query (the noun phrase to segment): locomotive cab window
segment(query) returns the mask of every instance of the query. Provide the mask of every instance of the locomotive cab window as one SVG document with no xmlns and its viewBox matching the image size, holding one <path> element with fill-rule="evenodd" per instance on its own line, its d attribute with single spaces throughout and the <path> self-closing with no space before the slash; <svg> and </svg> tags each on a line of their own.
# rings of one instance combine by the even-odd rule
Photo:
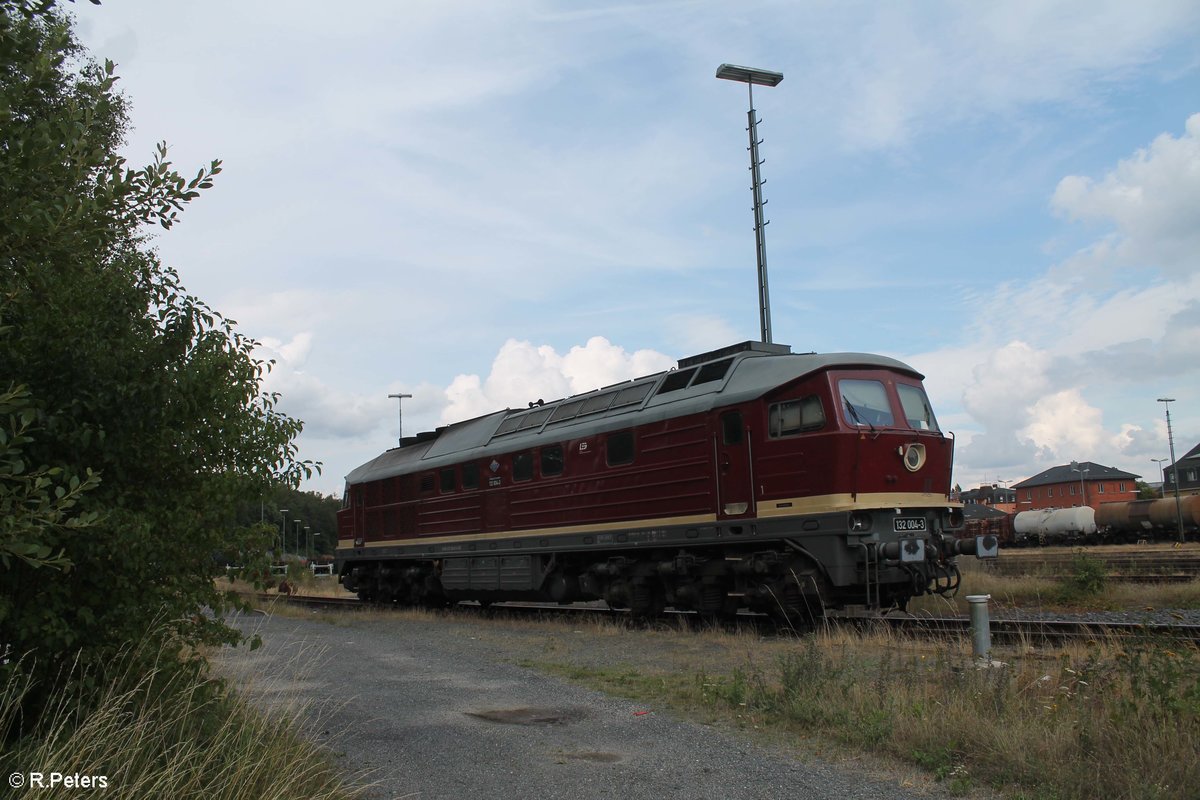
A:
<svg viewBox="0 0 1200 800">
<path fill-rule="evenodd" d="M 533 456 L 531 452 L 526 452 L 513 455 L 513 481 L 524 481 L 532 479 L 533 475 Z"/>
<path fill-rule="evenodd" d="M 901 383 L 896 386 L 906 420 L 909 426 L 915 429 L 935 432 L 939 431 L 931 406 L 925 393 L 920 387 Z"/>
<path fill-rule="evenodd" d="M 540 464 L 541 474 L 543 477 L 560 475 L 564 470 L 563 454 L 563 448 L 557 445 L 542 448 L 540 452 Z"/>
<path fill-rule="evenodd" d="M 814 394 L 799 399 L 773 404 L 769 411 L 769 434 L 773 438 L 820 430 L 825 426 L 826 419 L 821 399 Z"/>
<path fill-rule="evenodd" d="M 742 444 L 744 427 L 742 415 L 740 411 L 733 411 L 722 414 L 721 418 L 722 438 L 722 443 L 727 446 L 732 446 Z"/>
<path fill-rule="evenodd" d="M 844 379 L 839 382 L 840 391 L 845 415 L 850 424 L 863 427 L 890 426 L 894 425 L 894 418 L 883 382 L 875 380 Z"/>
<path fill-rule="evenodd" d="M 479 465 L 476 463 L 469 463 L 462 466 L 462 487 L 465 491 L 479 488 Z"/>
<path fill-rule="evenodd" d="M 634 459 L 634 440 L 632 431 L 622 431 L 608 436 L 606 442 L 606 462 L 609 467 L 632 463 Z"/>
</svg>

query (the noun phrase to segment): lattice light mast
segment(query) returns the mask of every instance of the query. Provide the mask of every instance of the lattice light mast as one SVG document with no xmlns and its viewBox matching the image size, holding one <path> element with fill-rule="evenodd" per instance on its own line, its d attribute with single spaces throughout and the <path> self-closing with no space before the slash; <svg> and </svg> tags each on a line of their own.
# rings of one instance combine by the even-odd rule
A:
<svg viewBox="0 0 1200 800">
<path fill-rule="evenodd" d="M 716 78 L 747 83 L 749 94 L 748 126 L 754 212 L 761 338 L 764 343 L 772 343 L 770 309 L 765 238 L 765 226 L 770 221 L 764 220 L 763 207 L 766 202 L 762 197 L 763 182 L 759 168 L 763 162 L 759 155 L 758 121 L 753 102 L 753 85 L 775 87 L 784 78 L 783 73 L 722 63 L 716 72 Z"/>
<path fill-rule="evenodd" d="M 1180 483 L 1180 475 L 1174 449 L 1172 425 L 1169 410 L 1169 403 L 1176 402 L 1174 398 L 1165 398 L 1157 398 L 1158 402 L 1164 403 L 1168 433 L 1170 459 L 1173 466 L 1173 476 L 1174 480 L 1178 530 L 1178 539 L 1181 543 L 1185 541 L 1184 529 L 1179 487 Z"/>
<path fill-rule="evenodd" d="M 403 393 L 393 393 L 388 395 L 389 399 L 398 399 L 398 422 L 399 428 L 398 445 L 403 446 L 402 410 L 403 400 L 412 398 L 413 394 Z"/>
</svg>

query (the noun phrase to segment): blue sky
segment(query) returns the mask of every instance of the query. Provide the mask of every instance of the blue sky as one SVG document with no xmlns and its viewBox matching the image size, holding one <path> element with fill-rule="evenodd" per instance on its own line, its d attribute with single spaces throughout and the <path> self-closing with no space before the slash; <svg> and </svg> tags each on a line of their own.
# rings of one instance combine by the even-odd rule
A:
<svg viewBox="0 0 1200 800">
<path fill-rule="evenodd" d="M 306 488 L 337 494 L 346 473 L 396 441 L 396 392 L 412 393 L 403 410 L 406 434 L 542 397 L 549 399 L 670 367 L 676 358 L 758 336 L 745 86 L 713 78 L 723 61 L 784 72 L 780 86 L 758 89 L 774 338 L 798 350 L 883 352 L 921 369 L 943 426 L 957 435 L 957 482 L 1015 481 L 1069 460 L 1091 460 L 1159 480 L 1152 459 L 1168 455 L 1162 396 L 1171 396 L 1178 456 L 1200 439 L 1200 6 L 1190 2 L 852 3 L 361 2 L 340 11 L 316 2 L 110 3 L 74 5 L 80 37 L 97 57 L 113 59 L 134 109 L 129 160 L 144 163 L 162 139 L 183 173 L 221 157 L 225 172 L 156 246 L 193 292 L 235 320 L 278 361 L 268 385 L 283 394 L 282 408 L 306 421 L 300 453 L 326 466 Z"/>
</svg>

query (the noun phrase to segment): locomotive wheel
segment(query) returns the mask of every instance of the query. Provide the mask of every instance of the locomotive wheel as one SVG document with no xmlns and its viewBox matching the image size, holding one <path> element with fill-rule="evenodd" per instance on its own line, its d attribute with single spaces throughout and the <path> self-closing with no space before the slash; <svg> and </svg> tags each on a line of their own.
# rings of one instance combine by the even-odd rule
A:
<svg viewBox="0 0 1200 800">
<path fill-rule="evenodd" d="M 811 629 L 824 617 L 824 604 L 822 598 L 827 592 L 827 583 L 817 567 L 806 562 L 793 561 L 788 566 L 782 579 L 773 583 L 772 592 L 775 601 L 770 613 L 782 622 L 791 625 Z"/>
<path fill-rule="evenodd" d="M 665 607 L 665 603 L 661 589 L 657 584 L 653 584 L 648 581 L 640 581 L 633 584 L 631 595 L 630 610 L 631 616 L 640 619 L 652 618 L 661 615 Z"/>
</svg>

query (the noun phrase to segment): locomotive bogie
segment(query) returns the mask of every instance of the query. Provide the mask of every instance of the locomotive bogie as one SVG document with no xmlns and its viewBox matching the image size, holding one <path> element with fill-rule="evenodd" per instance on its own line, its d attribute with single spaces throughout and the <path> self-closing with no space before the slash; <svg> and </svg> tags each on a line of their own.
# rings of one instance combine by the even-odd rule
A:
<svg viewBox="0 0 1200 800">
<path fill-rule="evenodd" d="M 542 599 L 560 603 L 595 600 L 650 615 L 667 606 L 719 615 L 741 607 L 807 617 L 841 605 L 903 605 L 911 595 L 944 589 L 955 581 L 954 559 L 967 548 L 953 539 L 962 522 L 960 508 L 948 502 L 952 441 L 938 430 L 917 373 L 899 362 L 876 356 L 794 356 L 778 346 L 754 343 L 680 363 L 680 369 L 556 402 L 489 415 L 410 441 L 350 474 L 345 507 L 339 515 L 339 571 L 347 588 L 365 597 L 427 604 L 460 600 Z"/>
</svg>

